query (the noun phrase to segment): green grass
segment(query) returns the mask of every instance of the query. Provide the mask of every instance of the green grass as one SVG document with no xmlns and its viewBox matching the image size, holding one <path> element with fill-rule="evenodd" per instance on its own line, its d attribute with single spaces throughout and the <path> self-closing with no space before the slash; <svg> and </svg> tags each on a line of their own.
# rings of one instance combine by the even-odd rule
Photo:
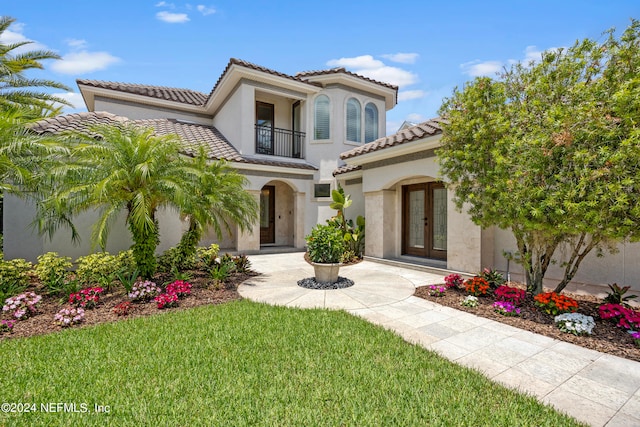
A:
<svg viewBox="0 0 640 427">
<path fill-rule="evenodd" d="M 392 425 L 475 426 L 566 426 L 579 424 L 534 400 L 492 383 L 475 371 L 455 365 L 417 346 L 406 343 L 397 335 L 343 312 L 320 310 L 296 310 L 240 301 L 217 306 L 210 306 L 31 338 L 0 342 L 1 402 L 36 403 L 38 412 L 25 414 L 0 414 L 0 425 L 39 425 L 56 426 L 107 425 L 141 426 L 241 425 L 368 426 Z M 79 411 L 86 402 L 88 413 L 43 413 L 40 403 L 74 402 Z M 110 413 L 93 413 L 94 404 L 109 406 Z"/>
</svg>

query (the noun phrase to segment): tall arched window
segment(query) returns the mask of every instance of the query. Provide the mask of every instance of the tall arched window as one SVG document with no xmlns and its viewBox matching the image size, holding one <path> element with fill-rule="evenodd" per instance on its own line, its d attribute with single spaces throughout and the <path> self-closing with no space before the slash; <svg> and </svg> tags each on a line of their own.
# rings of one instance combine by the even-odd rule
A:
<svg viewBox="0 0 640 427">
<path fill-rule="evenodd" d="M 372 103 L 368 103 L 365 107 L 365 143 L 367 143 L 378 139 L 378 110 L 376 106 Z"/>
<path fill-rule="evenodd" d="M 354 98 L 350 98 L 347 102 L 346 109 L 346 115 L 347 141 L 356 142 L 361 142 L 361 106 L 358 100 Z"/>
<path fill-rule="evenodd" d="M 315 112 L 314 135 L 315 139 L 330 139 L 330 101 L 327 95 L 319 95 L 315 100 Z"/>
</svg>

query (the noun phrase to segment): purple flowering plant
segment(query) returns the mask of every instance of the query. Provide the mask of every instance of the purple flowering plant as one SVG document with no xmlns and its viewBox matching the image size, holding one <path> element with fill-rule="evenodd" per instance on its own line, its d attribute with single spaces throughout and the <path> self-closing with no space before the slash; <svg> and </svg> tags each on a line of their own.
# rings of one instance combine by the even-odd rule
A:
<svg viewBox="0 0 640 427">
<path fill-rule="evenodd" d="M 494 311 L 505 316 L 516 316 L 520 315 L 521 310 L 514 303 L 510 301 L 497 301 L 493 303 Z"/>
<path fill-rule="evenodd" d="M 54 317 L 54 320 L 56 324 L 62 327 L 68 327 L 75 324 L 81 323 L 84 319 L 85 312 L 83 308 L 79 307 L 70 307 L 61 309 Z"/>
</svg>

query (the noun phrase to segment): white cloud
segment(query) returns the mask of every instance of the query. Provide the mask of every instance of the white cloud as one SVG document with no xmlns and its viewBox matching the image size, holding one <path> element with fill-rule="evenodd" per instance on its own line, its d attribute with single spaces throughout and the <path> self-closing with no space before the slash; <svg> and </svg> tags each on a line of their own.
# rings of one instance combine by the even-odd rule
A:
<svg viewBox="0 0 640 427">
<path fill-rule="evenodd" d="M 206 5 L 197 5 L 197 10 L 204 16 L 210 15 L 216 13 L 216 11 L 214 8 L 205 6 Z"/>
<path fill-rule="evenodd" d="M 176 7 L 175 6 L 173 3 L 168 3 L 164 1 L 161 1 L 157 3 L 156 2 L 155 7 L 167 7 L 172 9 Z"/>
<path fill-rule="evenodd" d="M 327 62 L 327 66 L 338 67 L 344 67 L 357 74 L 382 82 L 388 83 L 399 86 L 404 86 L 413 84 L 418 81 L 418 76 L 412 72 L 399 68 L 386 65 L 381 61 L 373 58 L 371 55 L 363 55 L 358 57 L 334 59 Z"/>
<path fill-rule="evenodd" d="M 23 23 L 14 23 L 10 27 L 10 29 L 5 30 L 0 36 L 0 43 L 9 44 L 28 42 L 29 43 L 12 51 L 12 54 L 17 54 L 29 51 L 42 50 L 48 50 L 48 48 L 44 45 L 33 41 L 29 39 L 23 34 L 25 26 Z"/>
<path fill-rule="evenodd" d="M 384 58 L 388 59 L 393 62 L 399 63 L 410 64 L 414 64 L 419 56 L 419 54 L 415 53 L 398 53 L 394 54 L 390 54 L 380 55 Z"/>
<path fill-rule="evenodd" d="M 74 49 L 83 49 L 87 47 L 87 43 L 86 40 L 80 39 L 68 39 L 66 41 L 69 47 L 73 48 Z"/>
<path fill-rule="evenodd" d="M 61 98 L 71 103 L 73 105 L 69 106 L 56 104 L 56 106 L 61 106 L 64 108 L 64 112 L 67 113 L 76 111 L 84 110 L 84 99 L 80 93 L 68 92 L 62 93 L 53 93 L 54 96 Z"/>
<path fill-rule="evenodd" d="M 487 76 L 491 77 L 495 77 L 496 73 L 500 72 L 505 64 L 499 61 L 488 61 L 482 62 L 478 60 L 468 62 L 460 65 L 464 73 L 472 77 Z"/>
<path fill-rule="evenodd" d="M 72 52 L 62 56 L 62 61 L 57 61 L 51 65 L 51 69 L 59 73 L 66 74 L 83 74 L 104 69 L 111 65 L 120 61 L 120 59 L 106 52 L 90 52 L 83 50 L 84 51 Z"/>
<path fill-rule="evenodd" d="M 164 22 L 171 23 L 187 23 L 190 19 L 186 13 L 173 13 L 165 11 L 160 12 L 156 13 L 156 18 Z"/>
<path fill-rule="evenodd" d="M 407 91 L 400 91 L 398 94 L 398 102 L 400 102 L 415 99 L 419 99 L 424 97 L 428 94 L 422 90 L 411 90 Z"/>
</svg>

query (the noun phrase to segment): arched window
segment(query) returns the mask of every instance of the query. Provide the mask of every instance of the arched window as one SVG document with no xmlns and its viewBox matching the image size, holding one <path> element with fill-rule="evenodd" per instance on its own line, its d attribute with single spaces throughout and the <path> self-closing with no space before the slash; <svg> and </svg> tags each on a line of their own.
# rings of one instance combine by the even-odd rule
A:
<svg viewBox="0 0 640 427">
<path fill-rule="evenodd" d="M 347 141 L 356 142 L 361 142 L 361 107 L 359 101 L 354 98 L 350 98 L 347 102 L 346 109 L 346 113 Z"/>
<path fill-rule="evenodd" d="M 365 107 L 365 143 L 367 143 L 378 139 L 378 110 L 376 106 L 372 103 L 368 103 Z"/>
<path fill-rule="evenodd" d="M 314 136 L 315 139 L 330 139 L 330 102 L 328 96 L 324 95 L 320 95 L 315 100 L 315 113 Z"/>
</svg>

